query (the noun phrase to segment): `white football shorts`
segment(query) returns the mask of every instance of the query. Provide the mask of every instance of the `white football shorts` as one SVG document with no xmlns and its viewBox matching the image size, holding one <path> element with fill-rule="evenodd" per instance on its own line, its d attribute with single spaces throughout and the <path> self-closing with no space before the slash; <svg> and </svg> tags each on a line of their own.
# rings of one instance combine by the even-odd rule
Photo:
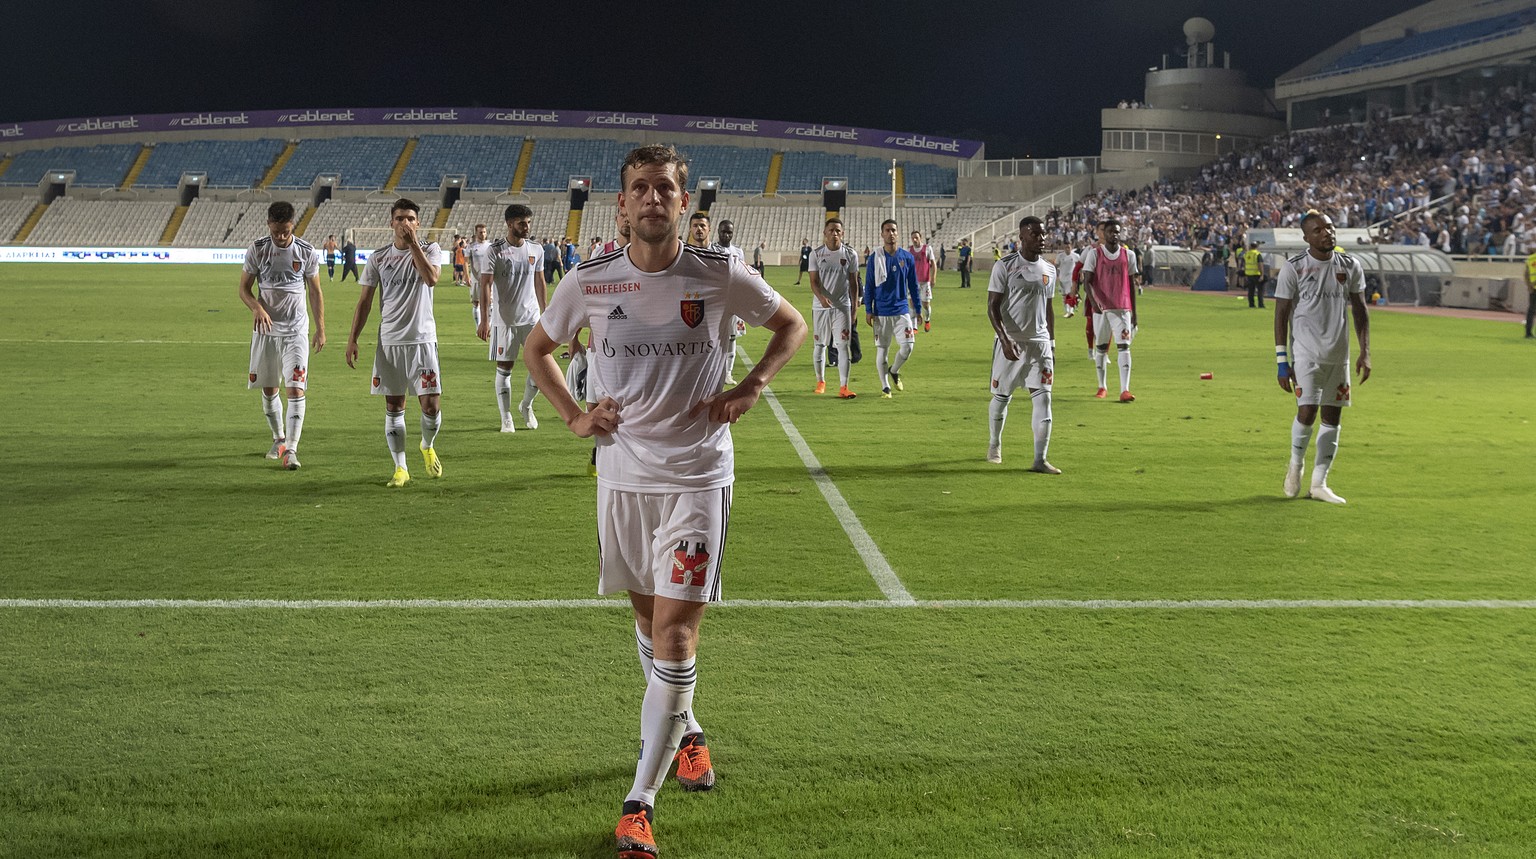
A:
<svg viewBox="0 0 1536 859">
<path fill-rule="evenodd" d="M 920 300 L 925 303 L 932 303 L 933 297 L 933 282 L 919 284 L 920 294 Z"/>
<path fill-rule="evenodd" d="M 1293 390 L 1298 405 L 1339 406 L 1351 406 L 1351 392 L 1349 364 L 1321 364 L 1301 359 L 1292 365 L 1296 378 Z"/>
<path fill-rule="evenodd" d="M 915 338 L 915 329 L 911 315 L 900 315 L 898 316 L 874 316 L 873 332 L 879 347 L 888 349 L 893 341 L 902 345 L 913 343 Z"/>
<path fill-rule="evenodd" d="M 440 366 L 435 342 L 393 346 L 377 345 L 373 371 L 371 393 L 377 395 L 392 396 L 441 394 Z"/>
<path fill-rule="evenodd" d="M 250 359 L 248 389 L 274 387 L 307 389 L 307 368 L 309 356 L 309 341 L 305 335 L 285 336 L 253 332 Z"/>
<path fill-rule="evenodd" d="M 533 330 L 534 324 L 511 326 L 505 326 L 493 321 L 488 338 L 488 357 L 490 361 L 505 362 L 516 361 L 526 340 Z"/>
<path fill-rule="evenodd" d="M 1111 343 L 1130 345 L 1134 334 L 1130 310 L 1104 310 L 1095 312 L 1093 316 L 1093 328 L 1096 345 L 1107 345 Z"/>
<path fill-rule="evenodd" d="M 721 600 L 721 565 L 732 497 L 732 486 L 700 491 L 659 494 L 629 492 L 611 489 L 599 483 L 597 496 L 600 566 L 599 594 L 628 592 L 695 602 L 717 602 Z"/>
<path fill-rule="evenodd" d="M 991 393 L 995 395 L 1010 395 L 1019 388 L 1051 390 L 1053 381 L 1053 356 L 1050 341 L 1026 341 L 1019 344 L 1020 360 L 1010 361 L 1004 354 L 1000 342 L 995 339 L 991 376 Z"/>
</svg>

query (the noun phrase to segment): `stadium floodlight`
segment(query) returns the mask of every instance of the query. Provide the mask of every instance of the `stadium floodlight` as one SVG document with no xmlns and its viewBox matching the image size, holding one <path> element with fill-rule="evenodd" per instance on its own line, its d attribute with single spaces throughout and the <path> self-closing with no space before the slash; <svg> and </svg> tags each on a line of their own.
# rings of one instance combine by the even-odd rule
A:
<svg viewBox="0 0 1536 859">
<path fill-rule="evenodd" d="M 720 186 L 720 179 L 716 177 L 707 177 L 700 180 L 698 187 L 699 191 L 712 190 L 718 190 Z"/>
</svg>

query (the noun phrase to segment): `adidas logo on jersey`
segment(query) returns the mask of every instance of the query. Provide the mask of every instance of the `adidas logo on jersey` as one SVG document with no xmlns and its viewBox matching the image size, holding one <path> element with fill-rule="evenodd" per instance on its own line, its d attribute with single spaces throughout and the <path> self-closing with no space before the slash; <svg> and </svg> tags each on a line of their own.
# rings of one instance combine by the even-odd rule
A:
<svg viewBox="0 0 1536 859">
<path fill-rule="evenodd" d="M 620 306 L 615 306 L 612 311 L 608 314 L 607 319 L 612 320 L 627 320 L 628 318 Z"/>
</svg>

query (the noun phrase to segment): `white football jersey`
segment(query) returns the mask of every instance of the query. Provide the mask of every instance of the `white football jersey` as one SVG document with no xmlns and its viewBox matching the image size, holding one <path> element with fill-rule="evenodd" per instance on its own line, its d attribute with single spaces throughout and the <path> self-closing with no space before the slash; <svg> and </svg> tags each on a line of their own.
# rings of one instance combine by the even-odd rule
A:
<svg viewBox="0 0 1536 859">
<path fill-rule="evenodd" d="M 836 251 L 831 250 L 824 244 L 813 251 L 811 257 L 811 269 L 816 272 L 823 290 L 830 298 L 834 307 L 851 306 L 852 290 L 848 276 L 851 271 L 857 277 L 858 262 L 856 252 L 845 243 Z"/>
<path fill-rule="evenodd" d="M 308 337 L 308 327 L 305 278 L 317 276 L 320 260 L 320 252 L 304 240 L 294 237 L 286 248 L 277 246 L 269 235 L 255 240 L 247 249 L 242 270 L 257 277 L 258 301 L 272 320 L 272 335 Z"/>
<path fill-rule="evenodd" d="M 400 249 L 391 244 L 376 250 L 369 256 L 359 283 L 362 287 L 377 287 L 380 307 L 379 344 L 387 346 L 407 345 L 436 342 L 432 288 L 425 283 L 416 269 L 409 249 Z M 444 253 L 436 242 L 422 241 L 420 245 L 430 265 L 441 267 Z"/>
<path fill-rule="evenodd" d="M 484 272 L 491 274 L 493 282 L 491 289 L 493 321 L 503 326 L 530 325 L 538 321 L 540 312 L 535 291 L 536 279 L 542 275 L 543 263 L 543 250 L 541 245 L 525 239 L 520 246 L 514 246 L 505 238 L 498 238 L 490 242 L 486 256 L 487 268 Z"/>
<path fill-rule="evenodd" d="M 479 275 L 489 269 L 487 254 L 491 241 L 485 242 L 471 242 L 466 247 L 466 263 L 468 271 L 471 276 L 470 280 L 472 287 L 479 288 Z"/>
<path fill-rule="evenodd" d="M 1350 352 L 1349 336 L 1350 294 L 1364 294 L 1365 284 L 1363 270 L 1358 260 L 1346 253 L 1334 251 L 1328 260 L 1318 260 L 1309 252 L 1290 257 L 1281 266 L 1276 288 L 1276 299 L 1290 299 L 1293 303 L 1290 331 L 1292 362 L 1305 360 L 1322 364 L 1348 364 Z"/>
<path fill-rule="evenodd" d="M 991 271 L 988 292 L 1003 294 L 1003 304 L 1000 319 L 1003 328 L 1015 342 L 1049 342 L 1051 338 L 1047 317 L 1049 307 L 1058 285 L 1056 266 L 1042 258 L 1032 262 L 1024 259 L 1021 254 L 1011 253 L 1000 260 Z"/>
<path fill-rule="evenodd" d="M 590 328 L 596 357 L 588 382 L 618 402 L 623 421 L 612 435 L 599 440 L 597 459 L 599 482 L 608 488 L 634 492 L 694 491 L 729 486 L 734 480 L 734 457 L 729 425 L 711 421 L 706 409 L 690 414 L 701 400 L 718 393 L 731 353 L 729 343 L 732 315 L 761 326 L 778 310 L 783 298 L 752 269 L 725 253 L 680 245 L 677 257 L 666 270 L 649 274 L 633 266 L 626 251 L 578 265 L 561 281 L 539 324 L 555 342 L 569 341 L 581 327 Z"/>
</svg>

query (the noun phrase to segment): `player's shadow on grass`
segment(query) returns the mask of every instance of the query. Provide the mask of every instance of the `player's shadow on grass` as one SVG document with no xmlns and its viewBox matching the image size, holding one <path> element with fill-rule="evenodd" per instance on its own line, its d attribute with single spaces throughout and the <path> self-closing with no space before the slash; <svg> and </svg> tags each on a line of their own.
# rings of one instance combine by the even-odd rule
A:
<svg viewBox="0 0 1536 859">
<path fill-rule="evenodd" d="M 621 766 L 556 775 L 534 776 L 519 781 L 465 785 L 453 791 L 437 791 L 419 796 L 415 803 L 386 814 L 378 823 L 380 829 L 403 831 L 408 835 L 440 824 L 456 816 L 505 815 L 514 820 L 538 819 L 549 814 L 549 802 L 565 803 L 565 807 L 584 805 L 594 790 L 620 794 L 633 775 L 633 767 Z M 616 814 L 611 817 L 594 816 L 589 827 L 577 833 L 523 826 L 503 826 L 492 836 L 475 838 L 472 853 L 527 857 L 556 856 L 611 857 L 614 847 L 610 826 L 617 818 Z M 481 828 L 470 823 L 470 832 Z"/>
</svg>

